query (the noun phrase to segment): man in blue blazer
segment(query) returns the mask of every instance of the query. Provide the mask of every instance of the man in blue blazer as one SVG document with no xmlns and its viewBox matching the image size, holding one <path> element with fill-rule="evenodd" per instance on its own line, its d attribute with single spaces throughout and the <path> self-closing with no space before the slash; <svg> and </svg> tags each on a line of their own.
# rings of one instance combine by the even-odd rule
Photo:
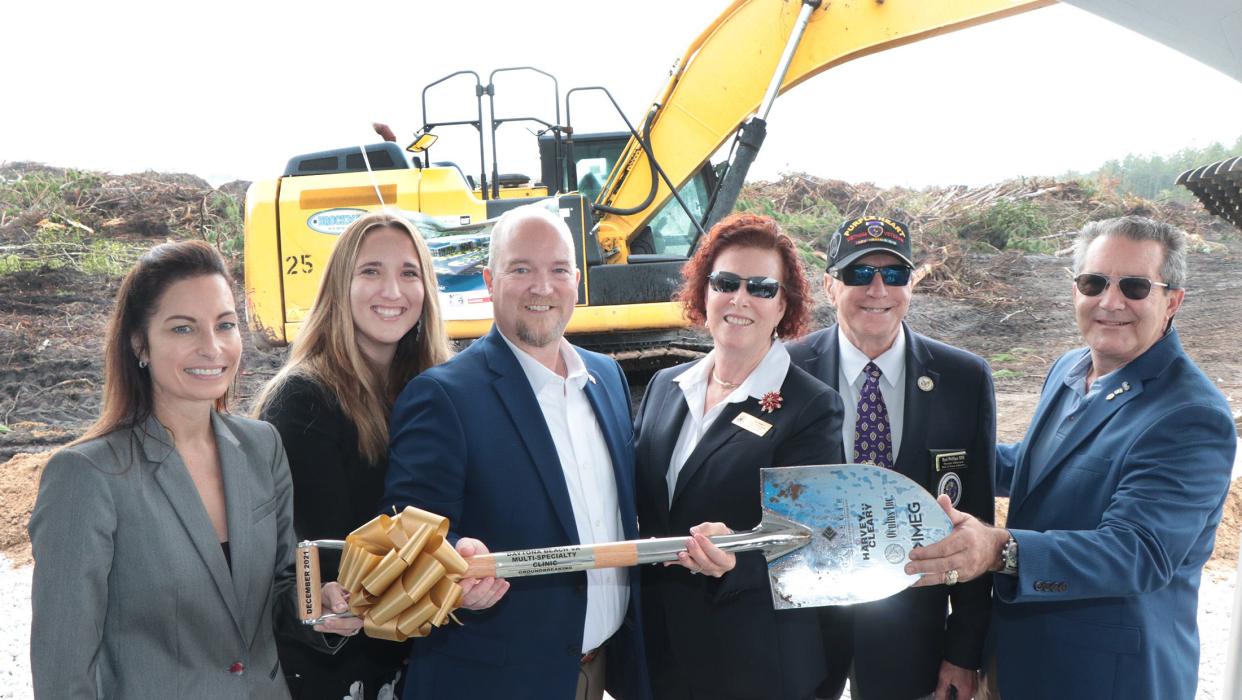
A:
<svg viewBox="0 0 1242 700">
<path fill-rule="evenodd" d="M 847 406 L 841 439 L 846 451 L 834 461 L 883 462 L 935 493 L 947 493 L 955 506 L 990 523 L 995 512 L 991 478 L 995 452 L 995 404 L 990 369 L 980 357 L 913 332 L 904 322 L 911 299 L 912 247 L 907 225 L 882 217 L 863 217 L 845 222 L 831 240 L 825 290 L 839 322 L 788 347 L 792 361 L 841 393 Z M 951 687 L 964 700 L 975 693 L 991 605 L 991 583 L 985 578 L 970 583 L 905 591 L 878 602 L 822 610 L 821 617 L 830 675 L 817 693 L 822 698 L 838 698 L 849 678 L 853 700 L 909 700 L 947 697 Z M 884 399 L 890 433 L 883 459 L 871 460 L 858 405 L 866 392 L 866 375 L 871 364 L 879 375 L 875 391 Z"/>
<path fill-rule="evenodd" d="M 1189 700 L 1195 696 L 1199 656 L 1196 612 L 1201 571 L 1212 550 L 1236 447 L 1236 434 L 1227 401 L 1184 352 L 1171 322 L 1183 300 L 1186 277 L 1186 241 L 1182 232 L 1139 216 L 1089 223 L 1075 241 L 1073 298 L 1077 323 L 1088 347 L 1066 353 L 1051 368 L 1030 428 L 1021 443 L 998 447 L 997 488 L 1011 497 L 1007 529 L 989 527 L 943 503 L 956 528 L 948 538 L 913 555 L 908 572 L 925 574 L 917 585 L 934 585 L 948 577 L 967 580 L 994 570 L 995 600 L 990 640 L 993 656 L 989 681 L 1005 700 L 1056 698 L 1063 700 Z"/>
<path fill-rule="evenodd" d="M 576 303 L 578 277 L 570 231 L 559 217 L 538 206 L 524 206 L 504 214 L 494 229 L 485 279 L 493 299 L 495 324 L 491 332 L 445 364 L 422 373 L 405 388 L 394 406 L 385 503 L 401 508 L 410 504 L 448 517 L 452 538 L 462 555 L 637 538 L 632 431 L 627 383 L 614 360 L 571 346 L 562 336 Z M 528 698 L 535 700 L 601 697 L 605 686 L 617 698 L 646 697 L 647 677 L 638 621 L 639 577 L 624 568 L 498 580 L 463 580 L 463 607 L 478 612 L 461 614 L 463 625 L 442 628 L 413 645 L 404 698 Z"/>
</svg>

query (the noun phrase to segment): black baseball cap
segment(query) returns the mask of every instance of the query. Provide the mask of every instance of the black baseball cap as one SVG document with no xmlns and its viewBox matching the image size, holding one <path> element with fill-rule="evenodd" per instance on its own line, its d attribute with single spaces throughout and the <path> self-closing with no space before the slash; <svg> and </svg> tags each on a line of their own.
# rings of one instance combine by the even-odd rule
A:
<svg viewBox="0 0 1242 700">
<path fill-rule="evenodd" d="M 833 235 L 828 245 L 828 269 L 837 269 L 847 266 L 855 260 L 869 253 L 884 252 L 894 255 L 910 266 L 914 267 L 909 229 L 906 224 L 883 217 L 858 217 L 843 223 Z"/>
</svg>

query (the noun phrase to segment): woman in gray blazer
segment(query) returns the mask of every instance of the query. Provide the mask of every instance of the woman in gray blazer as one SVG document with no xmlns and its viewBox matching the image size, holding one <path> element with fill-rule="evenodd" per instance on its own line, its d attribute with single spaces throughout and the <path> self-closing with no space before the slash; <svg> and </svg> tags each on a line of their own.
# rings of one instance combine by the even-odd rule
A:
<svg viewBox="0 0 1242 700">
<path fill-rule="evenodd" d="M 144 256 L 122 282 L 106 340 L 103 414 L 83 437 L 55 454 L 44 471 L 30 529 L 35 559 L 31 656 L 35 694 L 41 698 L 288 698 L 275 647 L 276 628 L 301 633 L 293 608 L 293 540 L 291 483 L 282 444 L 271 425 L 222 414 L 240 360 L 241 341 L 229 274 L 218 254 L 203 242 L 181 242 L 158 246 Z M 325 630 L 351 634 L 361 626 L 358 620 L 333 620 Z M 333 610 L 344 606 L 332 583 L 326 592 Z"/>
</svg>

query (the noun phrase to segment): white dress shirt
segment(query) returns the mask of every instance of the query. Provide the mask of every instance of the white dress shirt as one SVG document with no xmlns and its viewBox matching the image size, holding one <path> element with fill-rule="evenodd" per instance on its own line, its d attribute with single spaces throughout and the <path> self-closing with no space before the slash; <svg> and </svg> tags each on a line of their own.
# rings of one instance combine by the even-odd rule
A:
<svg viewBox="0 0 1242 700">
<path fill-rule="evenodd" d="M 580 543 L 587 544 L 624 540 L 613 465 L 605 439 L 584 388 L 588 381 L 593 381 L 580 356 L 566 340 L 561 339 L 559 349 L 568 377 L 562 378 L 502 336 L 526 374 L 554 443 L 568 491 Z M 584 652 L 596 649 L 611 637 L 622 624 L 628 604 L 629 591 L 626 568 L 587 570 L 587 604 L 582 646 Z"/>
<path fill-rule="evenodd" d="M 768 352 L 747 378 L 723 400 L 704 413 L 707 390 L 715 367 L 716 351 L 712 350 L 700 361 L 673 379 L 679 386 L 687 403 L 688 410 L 671 457 L 667 473 L 667 479 L 670 507 L 680 471 L 704 435 L 728 404 L 743 402 L 750 397 L 760 399 L 768 392 L 779 391 L 784 382 L 790 366 L 790 357 L 782 342 L 773 342 Z"/>
<path fill-rule="evenodd" d="M 866 379 L 863 372 L 868 362 L 874 362 L 882 373 L 879 384 L 888 414 L 892 441 L 892 462 L 895 466 L 901 444 L 904 420 L 906 352 L 906 341 L 904 329 L 899 329 L 895 340 L 889 349 L 873 360 L 852 344 L 838 325 L 839 368 L 838 381 L 845 411 L 842 428 L 843 443 L 846 460 L 852 462 L 854 453 L 854 436 L 857 419 L 857 407 L 863 385 Z"/>
</svg>

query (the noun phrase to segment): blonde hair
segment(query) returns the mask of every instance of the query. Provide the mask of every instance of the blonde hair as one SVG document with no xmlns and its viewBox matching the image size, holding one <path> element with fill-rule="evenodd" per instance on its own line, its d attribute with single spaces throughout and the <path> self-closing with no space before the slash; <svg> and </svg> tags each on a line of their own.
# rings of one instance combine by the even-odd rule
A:
<svg viewBox="0 0 1242 700">
<path fill-rule="evenodd" d="M 357 426 L 359 452 L 369 464 L 379 464 L 386 454 L 388 443 L 388 418 L 396 397 L 408 381 L 424 370 L 446 361 L 451 355 L 449 341 L 440 314 L 437 282 L 429 249 L 413 225 L 403 218 L 387 213 L 372 213 L 360 217 L 345 230 L 330 255 L 314 304 L 303 325 L 285 365 L 255 399 L 255 414 L 260 415 L 290 376 L 302 376 L 318 382 Z M 385 228 L 398 230 L 410 236 L 421 271 L 424 292 L 422 309 L 418 323 L 400 339 L 386 375 L 376 376 L 358 346 L 350 301 L 351 285 L 359 251 L 366 236 L 374 231 Z"/>
</svg>

